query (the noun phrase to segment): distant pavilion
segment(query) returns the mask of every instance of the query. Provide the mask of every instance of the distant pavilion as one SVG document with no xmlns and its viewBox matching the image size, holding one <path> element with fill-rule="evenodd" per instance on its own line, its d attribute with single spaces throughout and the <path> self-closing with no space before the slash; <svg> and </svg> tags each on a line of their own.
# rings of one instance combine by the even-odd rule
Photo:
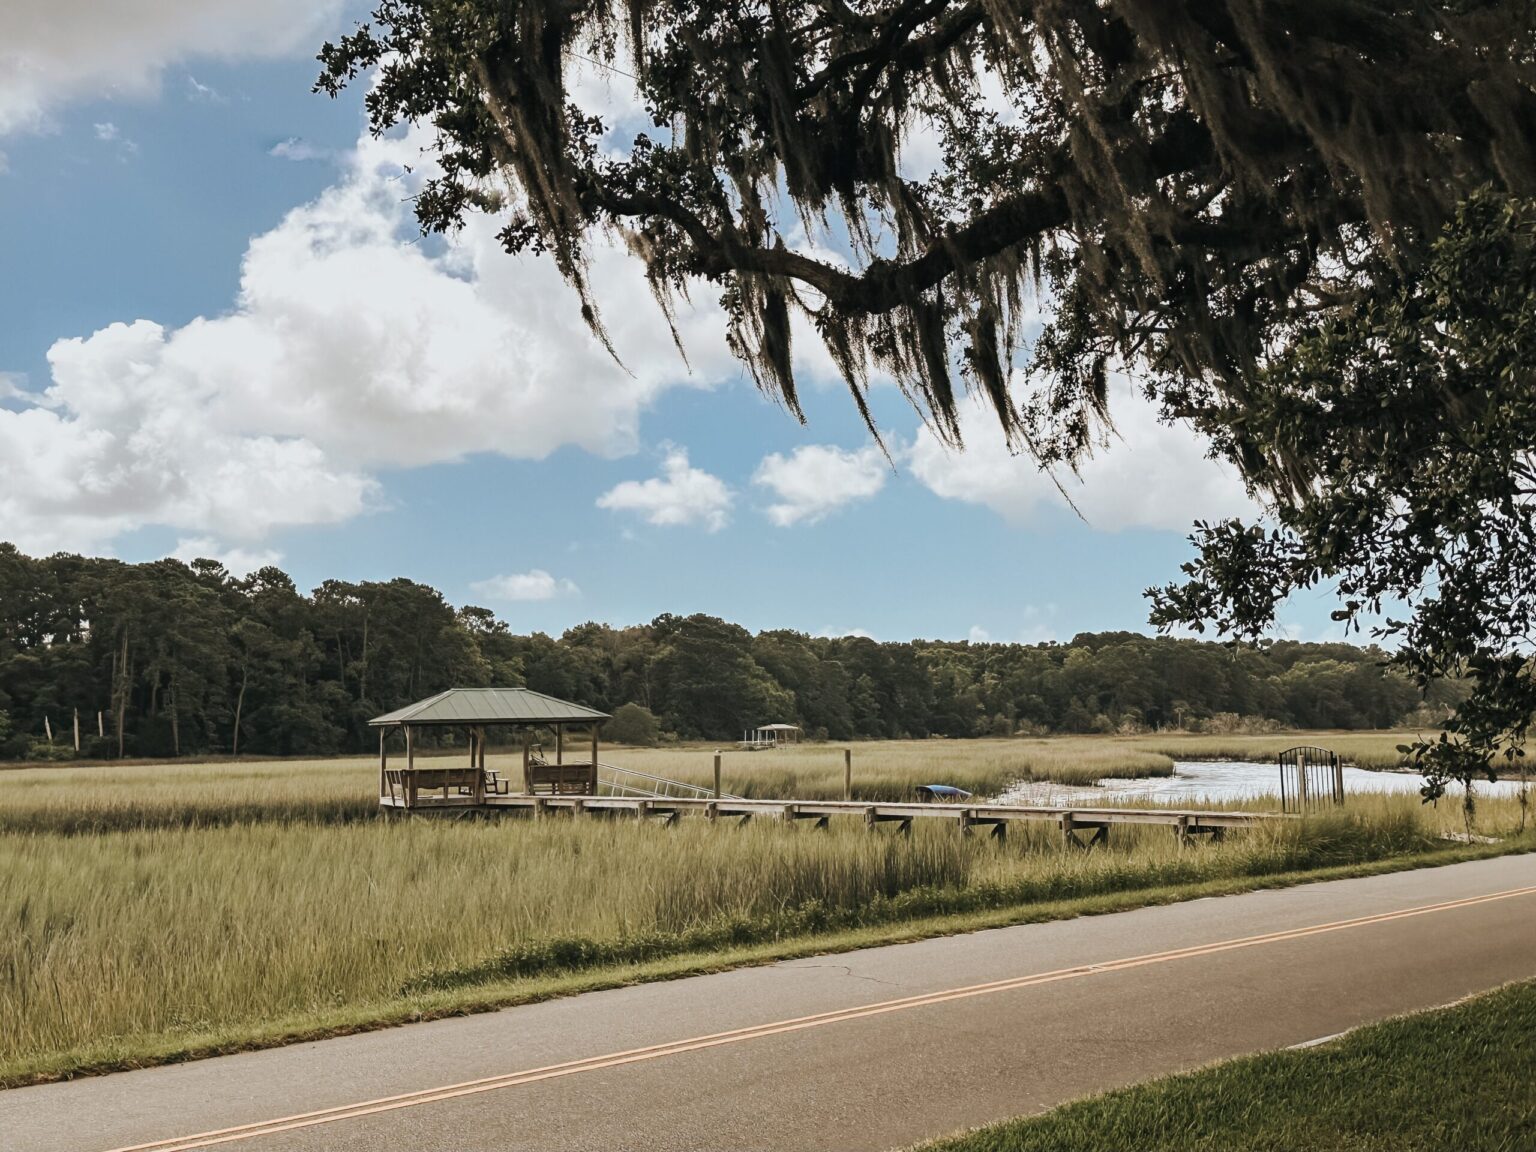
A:
<svg viewBox="0 0 1536 1152">
<path fill-rule="evenodd" d="M 799 743 L 801 729 L 795 725 L 783 723 L 773 723 L 759 726 L 745 733 L 740 746 L 745 750 L 758 750 L 775 749 Z"/>
</svg>

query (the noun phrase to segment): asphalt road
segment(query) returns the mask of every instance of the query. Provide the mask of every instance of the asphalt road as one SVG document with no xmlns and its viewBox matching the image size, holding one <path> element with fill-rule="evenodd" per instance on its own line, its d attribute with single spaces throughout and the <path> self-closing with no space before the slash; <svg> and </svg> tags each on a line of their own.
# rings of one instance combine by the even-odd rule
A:
<svg viewBox="0 0 1536 1152">
<path fill-rule="evenodd" d="M 1016 927 L 605 992 L 480 1015 L 175 1066 L 0 1093 L 0 1148 L 7 1152 L 227 1149 L 285 1150 L 422 1149 L 446 1152 L 656 1149 L 884 1150 L 1217 1059 L 1310 1041 L 1386 1016 L 1436 1005 L 1536 973 L 1536 855 L 1186 903 L 1082 920 Z"/>
</svg>

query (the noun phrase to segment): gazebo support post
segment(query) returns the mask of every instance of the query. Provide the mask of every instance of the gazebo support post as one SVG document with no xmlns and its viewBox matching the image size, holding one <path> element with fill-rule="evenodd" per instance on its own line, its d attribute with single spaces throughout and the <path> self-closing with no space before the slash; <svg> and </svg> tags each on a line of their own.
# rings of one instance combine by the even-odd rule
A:
<svg viewBox="0 0 1536 1152">
<path fill-rule="evenodd" d="M 596 795 L 598 791 L 599 736 L 599 723 L 593 723 L 591 727 L 591 761 L 589 783 L 589 795 Z"/>
<path fill-rule="evenodd" d="M 557 766 L 563 765 L 563 740 L 564 724 L 557 724 L 555 727 L 555 740 L 556 762 Z"/>
<path fill-rule="evenodd" d="M 524 725 L 523 730 L 522 757 L 523 761 L 523 772 L 525 792 L 532 793 L 533 787 L 531 777 L 531 729 Z"/>
<path fill-rule="evenodd" d="M 407 725 L 402 725 L 406 748 L 407 783 L 405 789 L 405 805 L 408 809 L 414 805 L 416 797 L 415 793 L 414 758 L 414 743 L 411 726 Z"/>
<path fill-rule="evenodd" d="M 385 795 L 387 776 L 386 730 L 381 727 L 379 735 L 379 795 L 381 802 Z"/>
<path fill-rule="evenodd" d="M 478 726 L 470 730 L 471 767 L 475 769 L 474 784 L 472 792 L 476 806 L 483 806 L 485 802 L 485 732 L 483 727 Z"/>
</svg>

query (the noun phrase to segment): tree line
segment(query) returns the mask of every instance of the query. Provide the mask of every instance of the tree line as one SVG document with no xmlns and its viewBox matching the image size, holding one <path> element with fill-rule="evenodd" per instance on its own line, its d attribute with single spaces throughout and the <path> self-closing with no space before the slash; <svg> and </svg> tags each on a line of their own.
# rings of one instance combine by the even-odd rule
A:
<svg viewBox="0 0 1536 1152">
<path fill-rule="evenodd" d="M 72 758 L 78 717 L 82 757 L 215 754 L 318 755 L 367 749 L 369 718 L 453 686 L 521 686 L 611 711 L 630 703 L 657 716 L 661 730 L 685 738 L 728 740 L 760 722 L 797 722 L 814 738 L 848 739 L 1219 728 L 1244 724 L 1352 728 L 1392 726 L 1427 708 L 1441 716 L 1458 688 L 1441 685 L 1431 699 L 1385 668 L 1383 651 L 1349 645 L 1277 641 L 1241 648 L 1127 632 L 1080 634 L 1068 643 L 879 642 L 863 637 L 815 637 L 785 629 L 756 633 L 712 616 L 662 614 L 647 624 L 618 628 L 589 621 L 560 635 L 522 634 L 483 606 L 453 607 L 437 589 L 407 579 L 355 582 L 328 580 L 306 595 L 275 566 L 236 578 L 215 560 L 131 562 L 64 554 L 34 559 L 0 543 L 0 757 Z"/>
</svg>

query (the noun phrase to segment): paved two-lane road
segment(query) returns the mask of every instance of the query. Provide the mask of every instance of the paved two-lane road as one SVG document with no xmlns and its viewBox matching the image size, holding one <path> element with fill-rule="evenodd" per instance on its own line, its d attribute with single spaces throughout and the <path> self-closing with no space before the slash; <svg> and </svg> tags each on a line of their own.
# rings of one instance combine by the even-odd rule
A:
<svg viewBox="0 0 1536 1152">
<path fill-rule="evenodd" d="M 467 1152 L 648 1149 L 889 1149 L 956 1129 L 1042 1109 L 1073 1097 L 1250 1051 L 1301 1043 L 1389 1015 L 1428 1007 L 1536 974 L 1536 855 L 1208 900 L 1075 921 L 1010 928 L 588 995 L 497 1012 L 178 1066 L 0 1093 L 0 1151 L 95 1152 L 141 1146 L 160 1152 L 209 1147 L 261 1152 L 398 1148 Z"/>
</svg>

